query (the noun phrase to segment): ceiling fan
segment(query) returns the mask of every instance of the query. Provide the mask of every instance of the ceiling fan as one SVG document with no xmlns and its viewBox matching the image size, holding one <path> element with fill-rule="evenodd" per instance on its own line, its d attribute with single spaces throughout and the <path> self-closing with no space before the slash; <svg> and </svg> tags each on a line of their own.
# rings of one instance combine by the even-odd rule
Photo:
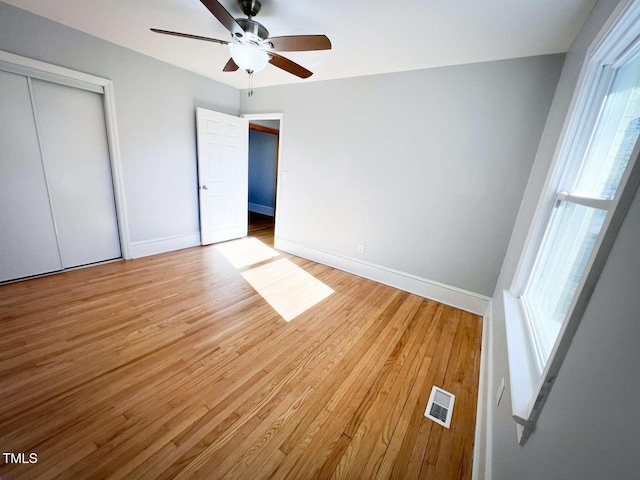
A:
<svg viewBox="0 0 640 480">
<path fill-rule="evenodd" d="M 238 4 L 247 18 L 235 18 L 216 0 L 199 0 L 231 34 L 231 40 L 229 41 L 189 34 L 151 28 L 153 32 L 187 38 L 206 41 L 230 46 L 231 58 L 222 70 L 228 72 L 236 71 L 240 68 L 248 72 L 250 76 L 263 69 L 269 63 L 303 79 L 311 76 L 312 72 L 289 59 L 275 52 L 326 50 L 331 49 L 331 41 L 324 35 L 297 35 L 291 36 L 269 37 L 269 32 L 263 25 L 253 19 L 260 11 L 262 3 L 258 0 L 238 0 Z"/>
</svg>

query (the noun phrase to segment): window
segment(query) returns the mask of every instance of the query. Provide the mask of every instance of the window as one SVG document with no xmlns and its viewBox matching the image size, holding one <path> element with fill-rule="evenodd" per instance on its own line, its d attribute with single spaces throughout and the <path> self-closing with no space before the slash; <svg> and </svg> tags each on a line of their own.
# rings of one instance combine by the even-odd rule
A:
<svg viewBox="0 0 640 480">
<path fill-rule="evenodd" d="M 552 211 L 546 226 L 544 235 L 522 294 L 521 299 L 532 336 L 538 362 L 541 367 L 546 364 L 563 325 L 571 311 L 584 278 L 604 231 L 605 222 L 615 206 L 619 188 L 626 171 L 631 165 L 630 158 L 640 130 L 640 55 L 637 51 L 623 60 L 619 67 L 609 65 L 603 68 L 601 81 L 608 84 L 604 98 L 594 103 L 599 112 L 591 134 L 585 137 L 588 141 L 580 162 L 568 162 L 566 171 L 555 195 Z"/>
<path fill-rule="evenodd" d="M 640 2 L 625 0 L 620 4 L 587 53 L 586 60 L 558 150 L 529 233 L 528 240 L 510 290 L 503 292 L 508 352 L 512 413 L 517 423 L 518 441 L 523 446 L 533 430 L 577 329 L 627 210 L 640 183 L 640 161 L 636 161 L 640 149 Z"/>
</svg>

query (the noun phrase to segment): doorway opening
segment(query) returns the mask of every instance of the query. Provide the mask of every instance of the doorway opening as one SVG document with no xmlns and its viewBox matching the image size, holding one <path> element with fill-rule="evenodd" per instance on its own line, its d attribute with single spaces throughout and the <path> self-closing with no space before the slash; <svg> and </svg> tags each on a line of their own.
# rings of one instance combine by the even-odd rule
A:
<svg viewBox="0 0 640 480">
<path fill-rule="evenodd" d="M 249 166 L 248 173 L 249 177 L 248 188 L 248 234 L 258 238 L 269 245 L 273 245 L 276 221 L 277 203 L 277 186 L 281 123 L 280 118 L 252 118 L 247 115 L 249 122 Z"/>
</svg>

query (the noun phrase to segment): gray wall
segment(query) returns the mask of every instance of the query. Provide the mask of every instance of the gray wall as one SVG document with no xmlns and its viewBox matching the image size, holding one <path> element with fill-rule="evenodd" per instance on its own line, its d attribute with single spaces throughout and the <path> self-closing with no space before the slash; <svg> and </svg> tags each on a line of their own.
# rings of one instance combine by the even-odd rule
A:
<svg viewBox="0 0 640 480">
<path fill-rule="evenodd" d="M 273 209 L 275 206 L 275 194 L 278 136 L 260 131 L 249 129 L 249 203 L 254 204 Z"/>
<path fill-rule="evenodd" d="M 524 447 L 517 446 L 515 423 L 511 417 L 507 356 L 501 291 L 510 287 L 539 196 L 541 192 L 587 49 L 617 4 L 619 0 L 600 0 L 567 55 L 566 61 L 520 210 L 493 300 L 492 332 L 493 336 L 493 385 L 489 385 L 492 426 L 492 465 L 494 480 L 529 479 L 625 479 L 638 478 L 640 469 L 640 412 L 640 387 L 638 372 L 640 361 L 640 297 L 637 292 L 640 281 L 640 258 L 637 253 L 640 242 L 640 199 L 637 194 L 626 218 L 532 436 Z M 495 408 L 495 393 L 501 377 L 506 379 L 507 389 L 500 407 Z"/>
<path fill-rule="evenodd" d="M 308 247 L 355 258 L 488 296 L 493 292 L 563 62 L 563 54 L 338 80 L 257 89 L 251 98 L 241 94 L 242 113 L 284 112 L 281 169 L 288 172 L 288 180 L 279 185 L 278 226 L 280 238 Z M 356 254 L 357 244 L 366 244 L 365 255 Z"/>
<path fill-rule="evenodd" d="M 131 241 L 136 242 L 193 234 L 199 231 L 197 188 L 197 171 L 195 143 L 195 107 L 200 106 L 235 115 L 239 114 L 239 92 L 232 88 L 72 29 L 0 2 L 0 49 L 16 54 L 111 79 L 114 83 L 116 110 L 123 166 L 127 210 Z"/>
</svg>

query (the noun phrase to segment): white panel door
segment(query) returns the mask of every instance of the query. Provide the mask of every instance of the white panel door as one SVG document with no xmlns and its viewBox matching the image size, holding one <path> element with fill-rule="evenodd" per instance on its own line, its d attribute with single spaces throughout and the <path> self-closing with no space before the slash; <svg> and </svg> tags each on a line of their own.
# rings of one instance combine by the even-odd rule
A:
<svg viewBox="0 0 640 480">
<path fill-rule="evenodd" d="M 201 242 L 204 245 L 247 236 L 248 210 L 248 120 L 201 108 L 197 108 L 196 116 L 197 120 L 198 165 L 199 187 Z"/>
<path fill-rule="evenodd" d="M 44 163 L 57 230 L 63 267 L 68 268 L 117 258 L 121 256 L 110 163 L 102 96 L 97 93 L 39 80 L 32 79 L 33 98 Z"/>
<path fill-rule="evenodd" d="M 62 269 L 57 243 L 54 222 L 49 201 L 46 180 L 42 164 L 27 79 L 23 76 L 0 71 L 0 282 L 58 270 Z"/>
</svg>

